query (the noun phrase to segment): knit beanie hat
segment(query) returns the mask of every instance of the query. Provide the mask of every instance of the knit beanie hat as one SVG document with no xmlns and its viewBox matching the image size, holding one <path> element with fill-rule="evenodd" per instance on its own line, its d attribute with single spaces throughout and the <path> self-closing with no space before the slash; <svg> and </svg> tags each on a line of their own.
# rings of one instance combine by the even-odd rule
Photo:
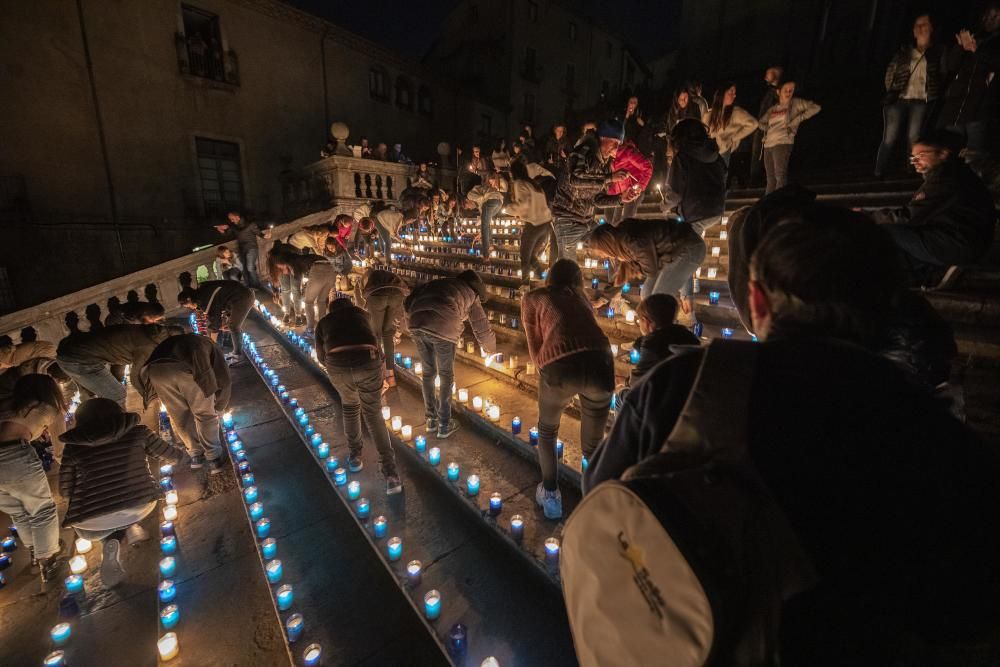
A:
<svg viewBox="0 0 1000 667">
<path fill-rule="evenodd" d="M 624 127 L 621 121 L 617 119 L 608 119 L 600 123 L 597 129 L 597 136 L 600 138 L 609 138 L 618 140 L 620 142 L 624 140 Z"/>
</svg>

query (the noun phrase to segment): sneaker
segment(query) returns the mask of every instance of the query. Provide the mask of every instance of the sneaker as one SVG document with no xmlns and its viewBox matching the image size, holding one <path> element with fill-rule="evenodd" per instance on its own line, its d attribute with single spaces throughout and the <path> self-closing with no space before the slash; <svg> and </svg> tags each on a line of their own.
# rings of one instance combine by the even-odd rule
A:
<svg viewBox="0 0 1000 667">
<path fill-rule="evenodd" d="M 299 315 L 295 317 L 295 326 L 297 327 L 304 326 L 306 322 L 305 318 L 303 315 Z"/>
<path fill-rule="evenodd" d="M 193 470 L 201 469 L 205 463 L 205 457 L 202 455 L 195 455 L 191 457 L 189 466 Z"/>
<path fill-rule="evenodd" d="M 313 340 L 315 335 L 314 329 L 306 328 L 301 335 L 301 337 L 309 340 Z"/>
<path fill-rule="evenodd" d="M 243 364 L 244 360 L 243 356 L 230 353 L 225 355 L 225 359 L 229 367 L 235 367 Z"/>
<path fill-rule="evenodd" d="M 141 543 L 149 539 L 149 535 L 147 531 L 144 530 L 140 524 L 135 523 L 126 528 L 126 535 L 127 543 L 132 547 L 137 547 Z"/>
<path fill-rule="evenodd" d="M 945 290 L 955 286 L 961 277 L 963 272 L 962 268 L 956 265 L 952 265 L 946 270 L 941 279 L 936 285 L 925 288 L 925 291 Z"/>
<path fill-rule="evenodd" d="M 348 468 L 350 472 L 357 472 L 361 471 L 364 467 L 362 456 L 360 452 L 350 454 L 348 461 Z"/>
<path fill-rule="evenodd" d="M 543 508 L 544 515 L 547 519 L 556 520 L 562 518 L 562 504 L 561 493 L 558 489 L 554 491 L 549 491 L 545 489 L 542 483 L 539 483 L 536 489 L 536 503 Z"/>
<path fill-rule="evenodd" d="M 219 458 L 208 462 L 209 466 L 209 470 L 210 474 L 215 475 L 223 473 L 225 470 L 225 464 L 223 459 Z"/>
<path fill-rule="evenodd" d="M 400 478 L 397 474 L 386 475 L 386 491 L 387 495 L 394 495 L 402 492 L 403 488 Z"/>
<path fill-rule="evenodd" d="M 442 439 L 446 439 L 459 430 L 459 423 L 455 420 L 451 420 L 448 422 L 439 424 L 437 431 L 437 438 Z"/>
<path fill-rule="evenodd" d="M 121 542 L 117 539 L 109 538 L 104 541 L 102 561 L 100 569 L 101 579 L 106 588 L 112 588 L 118 585 L 124 577 L 125 572 L 120 559 Z"/>
<path fill-rule="evenodd" d="M 438 428 L 438 420 L 435 418 L 426 418 L 426 428 L 427 432 L 436 432 Z"/>
<path fill-rule="evenodd" d="M 61 538 L 59 541 L 59 550 L 54 554 L 46 558 L 37 559 L 36 561 L 39 571 L 40 577 L 43 583 L 57 580 L 60 576 L 60 570 L 65 562 L 64 553 L 67 545 Z"/>
<path fill-rule="evenodd" d="M 293 321 L 293 316 L 289 314 L 285 314 L 283 320 L 283 322 L 286 326 L 291 324 Z"/>
</svg>

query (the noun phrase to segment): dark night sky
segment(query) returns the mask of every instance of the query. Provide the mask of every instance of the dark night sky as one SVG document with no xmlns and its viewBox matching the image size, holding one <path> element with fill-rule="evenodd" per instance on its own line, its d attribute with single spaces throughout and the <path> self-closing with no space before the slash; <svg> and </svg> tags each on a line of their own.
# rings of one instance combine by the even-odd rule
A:
<svg viewBox="0 0 1000 667">
<path fill-rule="evenodd" d="M 420 60 L 437 36 L 442 22 L 458 0 L 287 0 L 289 4 L 331 21 L 397 52 L 410 60 Z M 669 50 L 680 13 L 680 0 L 575 0 L 572 4 L 576 5 L 581 13 L 604 22 L 614 31 L 624 36 L 643 58 L 653 57 Z"/>
</svg>

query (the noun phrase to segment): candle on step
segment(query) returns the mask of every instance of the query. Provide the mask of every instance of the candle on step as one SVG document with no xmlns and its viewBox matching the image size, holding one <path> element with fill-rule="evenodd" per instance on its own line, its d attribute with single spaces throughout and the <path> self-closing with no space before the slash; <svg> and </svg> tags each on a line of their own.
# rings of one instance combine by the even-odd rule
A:
<svg viewBox="0 0 1000 667">
<path fill-rule="evenodd" d="M 261 551 L 265 560 L 271 560 L 276 556 L 277 544 L 274 538 L 266 538 L 261 543 Z"/>
<path fill-rule="evenodd" d="M 84 538 L 77 538 L 75 542 L 75 546 L 77 554 L 86 554 L 92 550 L 92 542 Z M 12 549 L 8 549 L 6 543 L 7 540 L 4 540 L 4 551 L 12 551 Z M 6 538 L 10 540 L 14 538 Z"/>
<path fill-rule="evenodd" d="M 544 545 L 546 557 L 551 562 L 558 560 L 560 548 L 560 543 L 558 539 L 559 538 L 552 537 L 545 539 Z"/>
<path fill-rule="evenodd" d="M 275 583 L 279 582 L 283 574 L 283 569 L 281 560 L 277 559 L 272 559 L 266 563 L 265 567 L 266 573 L 269 583 Z"/>
<path fill-rule="evenodd" d="M 474 396 L 472 400 L 472 407 L 477 411 L 481 411 L 483 407 L 483 399 L 479 396 Z"/>
<path fill-rule="evenodd" d="M 176 536 L 167 536 L 160 539 L 161 554 L 165 555 L 171 555 L 176 552 L 177 544 Z"/>
<path fill-rule="evenodd" d="M 419 453 L 423 453 L 426 449 L 426 445 L 427 443 L 425 435 L 417 435 L 415 442 L 415 450 Z"/>
<path fill-rule="evenodd" d="M 387 542 L 387 553 L 389 561 L 397 561 L 401 557 L 402 551 L 402 539 L 398 537 L 391 537 Z"/>
<path fill-rule="evenodd" d="M 249 513 L 251 520 L 255 521 L 262 517 L 264 510 L 264 504 L 260 502 L 256 502 L 249 506 Z"/>
<path fill-rule="evenodd" d="M 304 630 L 304 619 L 301 613 L 295 613 L 288 617 L 285 623 L 286 631 L 289 643 L 293 643 L 300 638 Z"/>
<path fill-rule="evenodd" d="M 162 476 L 168 476 L 172 475 L 173 471 L 173 466 L 170 464 L 161 465 L 159 471 Z"/>
<path fill-rule="evenodd" d="M 437 447 L 432 447 L 428 452 L 428 460 L 431 465 L 437 465 L 440 463 L 441 453 L 440 449 Z"/>
<path fill-rule="evenodd" d="M 161 603 L 168 603 L 175 599 L 176 595 L 176 587 L 173 580 L 167 579 L 160 582 L 158 586 L 158 595 Z"/>
<path fill-rule="evenodd" d="M 401 439 L 404 441 L 409 441 L 412 437 L 412 425 L 403 425 L 401 429 Z"/>
<path fill-rule="evenodd" d="M 268 537 L 270 531 L 271 525 L 270 519 L 266 517 L 262 517 L 261 519 L 257 520 L 255 524 L 257 536 L 260 539 Z"/>
<path fill-rule="evenodd" d="M 157 642 L 157 648 L 161 661 L 168 661 L 176 657 L 179 653 L 179 642 L 176 633 L 172 632 L 168 632 L 160 637 Z"/>
<path fill-rule="evenodd" d="M 167 491 L 165 495 L 165 501 L 167 505 L 176 505 L 178 502 L 178 494 L 176 490 L 172 489 Z"/>
<path fill-rule="evenodd" d="M 165 521 L 160 524 L 160 533 L 162 538 L 168 535 L 174 535 L 174 527 L 173 522 L 169 521 Z"/>
<path fill-rule="evenodd" d="M 360 483 L 356 480 L 350 482 L 347 486 L 347 494 L 349 499 L 353 501 L 358 499 L 360 495 Z"/>
<path fill-rule="evenodd" d="M 469 394 L 468 389 L 464 388 L 458 389 L 458 399 L 460 403 L 464 404 L 468 403 L 469 399 Z"/>
<path fill-rule="evenodd" d="M 387 526 L 387 521 L 384 516 L 380 515 L 374 520 L 373 525 L 373 533 L 374 537 L 379 538 L 384 537 L 386 532 Z"/>
<path fill-rule="evenodd" d="M 64 651 L 56 650 L 49 653 L 43 660 L 43 667 L 66 667 L 65 655 Z"/>
<path fill-rule="evenodd" d="M 516 435 L 520 434 L 521 430 L 521 420 L 519 416 L 515 416 L 512 420 L 511 427 L 512 434 Z"/>
<path fill-rule="evenodd" d="M 529 444 L 533 446 L 537 446 L 539 436 L 539 432 L 537 427 L 533 427 L 529 429 Z"/>
<path fill-rule="evenodd" d="M 255 481 L 255 476 L 251 473 L 246 473 L 241 476 L 241 481 L 242 485 L 245 489 L 254 485 Z"/>
<path fill-rule="evenodd" d="M 498 422 L 500 418 L 500 406 L 495 404 L 489 407 L 487 412 L 489 420 L 492 422 Z"/>
<path fill-rule="evenodd" d="M 529 361 L 526 364 L 526 374 L 529 375 L 534 375 L 535 371 L 535 366 L 533 362 Z"/>
<path fill-rule="evenodd" d="M 630 309 L 625 312 L 625 318 L 627 323 L 635 323 L 636 319 L 636 311 Z"/>
<path fill-rule="evenodd" d="M 467 479 L 467 489 L 468 495 L 473 496 L 478 495 L 480 487 L 480 479 L 478 475 L 472 474 Z"/>
<path fill-rule="evenodd" d="M 334 472 L 334 477 L 335 485 L 340 486 L 344 486 L 347 482 L 347 473 L 346 469 L 342 468 L 337 468 Z"/>
<path fill-rule="evenodd" d="M 388 421 L 391 417 L 391 410 L 389 406 L 382 406 L 381 411 L 383 420 Z"/>
<path fill-rule="evenodd" d="M 232 428 L 234 423 L 233 419 L 233 415 L 231 411 L 226 411 L 223 416 L 223 424 L 224 428 L 228 429 Z"/>
<path fill-rule="evenodd" d="M 278 608 L 280 611 L 284 611 L 290 608 L 294 599 L 294 594 L 293 587 L 288 584 L 284 584 L 277 588 L 275 594 Z"/>
<path fill-rule="evenodd" d="M 307 667 L 314 667 L 321 664 L 322 654 L 322 646 L 316 642 L 307 646 L 303 653 L 303 664 Z"/>
<path fill-rule="evenodd" d="M 523 538 L 524 524 L 524 520 L 521 514 L 515 514 L 511 519 L 510 526 L 511 534 L 514 539 L 519 541 Z"/>
<path fill-rule="evenodd" d="M 495 492 L 491 494 L 489 504 L 491 513 L 495 514 L 499 513 L 502 509 L 502 497 L 500 493 Z"/>
<path fill-rule="evenodd" d="M 406 355 L 403 359 L 403 367 L 407 369 L 412 369 L 413 365 L 413 361 L 411 357 Z"/>
<path fill-rule="evenodd" d="M 709 291 L 709 303 L 712 305 L 718 305 L 720 298 L 720 292 L 716 291 Z"/>
<path fill-rule="evenodd" d="M 319 458 L 324 459 L 329 456 L 329 444 L 325 442 L 321 442 L 316 448 L 317 454 Z"/>
<path fill-rule="evenodd" d="M 168 556 L 161 559 L 159 563 L 159 570 L 163 578 L 170 578 L 176 573 L 176 563 L 175 558 L 171 556 Z"/>
<path fill-rule="evenodd" d="M 459 464 L 452 462 L 447 465 L 447 476 L 450 481 L 457 481 L 459 477 L 460 469 Z"/>
<path fill-rule="evenodd" d="M 425 613 L 426 617 L 430 620 L 435 620 L 440 616 L 441 608 L 441 594 L 436 590 L 431 590 L 426 593 L 424 597 Z"/>
<path fill-rule="evenodd" d="M 640 351 L 634 347 L 630 352 L 630 362 L 633 364 L 637 364 L 640 359 Z"/>
<path fill-rule="evenodd" d="M 248 505 L 252 504 L 256 502 L 258 498 L 258 489 L 254 484 L 244 489 L 243 493 L 245 501 Z"/>
<path fill-rule="evenodd" d="M 401 416 L 393 416 L 391 420 L 391 428 L 393 432 L 399 432 L 402 427 L 402 420 Z"/>
<path fill-rule="evenodd" d="M 722 334 L 723 338 L 727 338 L 727 339 L 732 337 L 734 332 L 733 329 L 727 327 L 722 329 Z"/>
<path fill-rule="evenodd" d="M 175 627 L 179 621 L 179 607 L 175 604 L 170 604 L 163 608 L 160 613 L 160 620 L 163 628 L 169 630 Z"/>
<path fill-rule="evenodd" d="M 68 593 L 79 593 L 83 591 L 84 585 L 84 581 L 83 577 L 77 574 L 72 574 L 65 578 L 64 583 Z"/>
<path fill-rule="evenodd" d="M 370 513 L 370 504 L 367 498 L 360 498 L 357 503 L 356 508 L 357 512 L 357 516 L 362 519 L 367 519 Z"/>
<path fill-rule="evenodd" d="M 82 574 L 87 568 L 87 562 L 84 556 L 80 555 L 72 557 L 69 561 L 69 566 L 72 574 Z M 0 558 L 5 557 L 9 560 L 9 556 L 4 555 Z"/>
<path fill-rule="evenodd" d="M 423 371 L 423 367 L 421 362 L 417 362 L 414 366 L 413 369 L 415 374 L 419 376 L 422 376 Z"/>
<path fill-rule="evenodd" d="M 556 446 L 556 452 L 557 458 L 562 458 L 564 450 L 564 444 L 561 439 L 557 439 Z"/>
<path fill-rule="evenodd" d="M 313 433 L 311 436 L 310 441 L 313 447 L 317 447 L 322 443 L 323 439 L 321 434 L 317 433 Z"/>
</svg>

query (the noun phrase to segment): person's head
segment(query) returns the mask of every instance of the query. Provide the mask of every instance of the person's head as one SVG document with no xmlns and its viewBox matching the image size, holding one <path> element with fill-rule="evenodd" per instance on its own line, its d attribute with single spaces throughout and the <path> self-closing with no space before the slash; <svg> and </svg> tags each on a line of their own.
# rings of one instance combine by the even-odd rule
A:
<svg viewBox="0 0 1000 667">
<path fill-rule="evenodd" d="M 127 322 L 141 324 L 161 324 L 165 317 L 165 310 L 162 304 L 149 302 L 137 302 L 135 303 L 128 303 L 121 307 L 121 311 L 122 315 Z"/>
<path fill-rule="evenodd" d="M 667 294 L 653 294 L 640 302 L 636 310 L 637 320 L 641 334 L 646 335 L 657 330 L 666 328 L 673 324 L 677 314 L 678 302 L 674 296 Z"/>
<path fill-rule="evenodd" d="M 610 119 L 602 122 L 597 129 L 597 136 L 599 140 L 601 154 L 606 159 L 615 155 L 619 146 L 624 139 L 624 128 L 621 122 L 616 119 Z"/>
<path fill-rule="evenodd" d="M 177 297 L 178 304 L 182 307 L 192 309 L 197 309 L 196 293 L 194 289 L 190 287 L 188 287 L 180 291 Z"/>
<path fill-rule="evenodd" d="M 792 81 L 786 81 L 779 87 L 779 103 L 784 104 L 788 104 L 795 95 L 796 87 L 796 82 Z"/>
<path fill-rule="evenodd" d="M 586 121 L 581 125 L 580 130 L 580 135 L 585 135 L 588 133 L 596 133 L 597 127 L 597 123 L 594 121 Z"/>
<path fill-rule="evenodd" d="M 513 161 L 510 170 L 512 179 L 517 180 L 531 180 L 524 162 L 522 161 Z"/>
<path fill-rule="evenodd" d="M 767 84 L 773 86 L 777 86 L 780 81 L 783 74 L 783 68 L 779 66 L 773 66 L 765 69 L 764 79 Z"/>
<path fill-rule="evenodd" d="M 753 254 L 750 262 L 749 307 L 753 329 L 761 340 L 778 337 L 810 336 L 848 340 L 875 350 L 885 335 L 887 315 L 902 288 L 897 249 L 888 234 L 864 215 L 833 206 L 817 205 L 809 209 L 803 222 L 781 224 L 767 232 Z"/>
<path fill-rule="evenodd" d="M 8 335 L 0 335 L 0 349 L 2 349 L 14 347 L 14 343 L 12 338 Z"/>
<path fill-rule="evenodd" d="M 523 128 L 524 133 L 527 138 L 531 138 L 533 135 L 533 129 L 532 125 L 528 124 L 526 124 Z"/>
<path fill-rule="evenodd" d="M 354 221 L 353 217 L 351 215 L 343 214 L 339 214 L 334 218 L 333 225 L 336 230 L 352 229 Z"/>
<path fill-rule="evenodd" d="M 456 278 L 471 287 L 477 294 L 481 302 L 484 303 L 488 300 L 488 294 L 486 286 L 481 277 L 474 270 L 465 270 L 457 275 Z"/>
<path fill-rule="evenodd" d="M 957 155 L 963 146 L 963 138 L 956 133 L 944 130 L 932 130 L 923 134 L 912 146 L 911 151 L 910 162 L 918 173 L 923 175 L 935 169 Z"/>
<path fill-rule="evenodd" d="M 346 249 L 341 245 L 335 237 L 327 237 L 324 244 L 324 254 L 328 256 L 336 257 L 347 253 Z"/>
<path fill-rule="evenodd" d="M 582 290 L 583 286 L 583 276 L 582 271 L 577 263 L 571 259 L 563 258 L 556 261 L 549 269 L 546 279 L 546 286 L 555 289 L 563 289 Z"/>
<path fill-rule="evenodd" d="M 23 328 L 20 332 L 20 341 L 23 343 L 27 343 L 36 341 L 38 336 L 37 330 L 33 326 L 28 326 Z"/>
<path fill-rule="evenodd" d="M 62 391 L 54 378 L 47 374 L 33 374 L 22 375 L 15 383 L 13 388 L 12 407 L 14 413 L 23 416 L 35 409 L 47 406 L 56 410 L 61 414 L 65 413 L 67 409 L 65 398 Z"/>
<path fill-rule="evenodd" d="M 699 81 L 689 81 L 685 86 L 689 93 L 694 96 L 702 96 L 702 83 Z"/>
<path fill-rule="evenodd" d="M 735 103 L 737 90 L 735 85 L 730 85 L 715 94 L 718 96 L 721 91 L 722 105 L 728 107 Z"/>
<path fill-rule="evenodd" d="M 240 223 L 242 219 L 242 214 L 238 211 L 228 211 L 227 214 L 227 220 L 232 224 L 236 224 Z"/>
<path fill-rule="evenodd" d="M 670 131 L 671 140 L 677 148 L 682 150 L 687 146 L 698 144 L 702 144 L 708 141 L 708 134 L 704 124 L 699 119 L 693 118 L 687 118 L 677 123 Z"/>
<path fill-rule="evenodd" d="M 231 259 L 233 256 L 233 251 L 227 246 L 222 245 L 217 248 L 217 257 L 221 259 Z"/>
<path fill-rule="evenodd" d="M 109 423 L 113 423 L 124 411 L 117 402 L 107 398 L 98 397 L 87 400 L 80 405 L 75 414 L 77 428 L 86 431 L 102 431 L 106 429 Z"/>
<path fill-rule="evenodd" d="M 418 171 L 422 174 L 426 174 L 428 171 L 428 166 L 426 162 L 420 162 L 418 165 Z"/>
<path fill-rule="evenodd" d="M 481 147 L 478 145 L 473 145 L 472 148 L 472 154 L 474 158 L 480 158 L 481 154 Z"/>
<path fill-rule="evenodd" d="M 512 152 L 514 156 L 518 156 L 522 154 L 523 148 L 523 142 L 519 141 L 512 144 Z"/>
<path fill-rule="evenodd" d="M 393 145 L 393 150 L 397 153 L 401 153 L 402 151 L 402 145 L 401 143 L 397 143 Z"/>
<path fill-rule="evenodd" d="M 714 132 L 726 127 L 731 116 L 736 95 L 736 85 L 728 84 L 719 88 L 714 94 L 712 104 L 710 108 L 708 125 L 710 130 Z"/>
<path fill-rule="evenodd" d="M 358 222 L 358 232 L 366 236 L 373 237 L 377 234 L 375 223 L 373 219 L 369 217 L 362 217 Z"/>
<path fill-rule="evenodd" d="M 505 150 L 507 145 L 505 138 L 499 138 L 495 143 L 495 152 L 501 152 Z"/>
<path fill-rule="evenodd" d="M 990 34 L 1000 29 L 1000 0 L 992 0 L 986 4 L 982 17 L 981 23 L 984 30 Z"/>
<path fill-rule="evenodd" d="M 366 149 L 369 145 L 368 140 L 367 138 L 362 136 L 360 140 L 360 145 Z"/>
<path fill-rule="evenodd" d="M 933 23 L 929 14 L 920 14 L 915 19 L 912 28 L 912 32 L 915 44 L 925 46 L 930 43 L 933 33 Z"/>
<path fill-rule="evenodd" d="M 636 111 L 638 107 L 638 96 L 632 96 L 627 99 L 626 112 L 628 113 L 632 113 Z"/>
<path fill-rule="evenodd" d="M 553 131 L 554 136 L 557 140 L 563 138 L 566 133 L 566 127 L 562 124 L 554 126 Z"/>
<path fill-rule="evenodd" d="M 690 101 L 690 94 L 685 90 L 680 90 L 675 97 L 675 104 L 678 109 L 686 109 Z"/>
<path fill-rule="evenodd" d="M 384 154 L 387 153 L 388 149 L 387 144 L 383 143 L 385 142 L 380 142 L 377 146 L 377 150 L 380 154 Z"/>
<path fill-rule="evenodd" d="M 340 309 L 352 307 L 354 304 L 350 297 L 344 295 L 340 295 L 331 300 L 328 306 L 328 313 L 332 313 Z"/>
</svg>

